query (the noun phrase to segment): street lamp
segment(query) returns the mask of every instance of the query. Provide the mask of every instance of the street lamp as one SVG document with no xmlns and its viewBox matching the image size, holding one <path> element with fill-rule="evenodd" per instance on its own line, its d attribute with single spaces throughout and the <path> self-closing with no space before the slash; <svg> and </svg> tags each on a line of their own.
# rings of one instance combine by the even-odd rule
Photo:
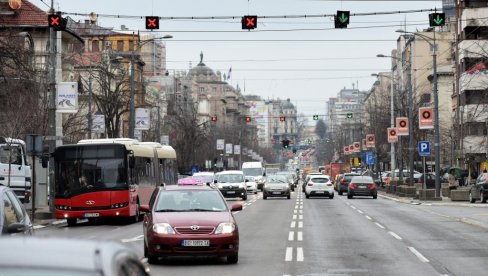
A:
<svg viewBox="0 0 488 276">
<path fill-rule="evenodd" d="M 135 48 L 133 48 L 131 52 L 131 58 L 130 63 L 131 67 L 130 82 L 130 102 L 129 125 L 129 138 L 135 138 L 134 136 L 135 122 L 135 93 L 134 74 L 135 52 Z M 174 37 L 171 35 L 166 35 L 162 37 L 158 37 L 146 40 L 141 43 L 140 39 L 137 42 L 137 50 L 140 51 L 142 46 L 146 44 L 146 43 L 153 42 L 160 39 L 169 39 Z"/>
<path fill-rule="evenodd" d="M 434 107 L 434 138 L 435 160 L 435 196 L 440 198 L 440 150 L 439 115 L 438 89 L 437 70 L 437 49 L 435 33 L 435 28 L 433 34 L 433 38 L 417 33 L 408 32 L 403 30 L 398 30 L 395 32 L 410 34 L 420 37 L 430 45 L 432 49 L 433 65 L 433 85 Z M 428 40 L 433 40 L 433 43 Z"/>
</svg>

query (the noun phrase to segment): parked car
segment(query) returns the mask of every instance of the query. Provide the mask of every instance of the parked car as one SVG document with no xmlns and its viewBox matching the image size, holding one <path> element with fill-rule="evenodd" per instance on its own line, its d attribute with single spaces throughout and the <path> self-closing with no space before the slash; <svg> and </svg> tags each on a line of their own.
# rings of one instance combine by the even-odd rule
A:
<svg viewBox="0 0 488 276">
<path fill-rule="evenodd" d="M 246 186 L 247 193 L 250 193 L 257 194 L 258 190 L 257 183 L 255 177 L 251 176 L 245 176 Z"/>
<path fill-rule="evenodd" d="M 333 200 L 334 196 L 334 188 L 329 176 L 324 175 L 322 176 L 312 176 L 309 180 L 306 187 L 305 188 L 305 195 L 307 199 L 313 196 L 326 196 Z"/>
<path fill-rule="evenodd" d="M 475 184 L 471 186 L 469 194 L 469 197 L 470 203 L 474 203 L 478 200 L 485 204 L 488 198 L 488 173 L 483 173 L 478 176 L 478 177 Z"/>
<path fill-rule="evenodd" d="M 276 175 L 267 175 L 266 179 L 266 183 L 264 187 L 263 194 L 263 199 L 265 200 L 269 197 L 285 197 L 288 199 L 292 198 L 291 197 L 291 193 L 289 183 L 285 175 L 278 175 L 274 174 Z"/>
<path fill-rule="evenodd" d="M 15 194 L 13 190 L 0 184 L 0 223 L 1 235 L 19 234 L 32 235 L 34 230 L 33 231 L 33 226 L 24 206 Z"/>
<path fill-rule="evenodd" d="M 359 176 L 359 174 L 355 173 L 344 173 L 342 178 L 340 180 L 338 186 L 338 194 L 341 195 L 345 192 L 349 191 L 348 190 L 348 186 L 352 178 L 356 176 Z"/>
<path fill-rule="evenodd" d="M 355 196 L 372 196 L 374 200 L 375 199 L 377 198 L 377 187 L 372 177 L 368 176 L 354 176 L 348 185 L 348 189 L 347 194 L 348 199 L 352 199 Z"/>
<path fill-rule="evenodd" d="M 25 276 L 44 275 L 64 275 L 68 276 L 93 275 L 115 276 L 122 275 L 138 275 L 142 276 L 149 275 L 149 268 L 139 260 L 138 255 L 134 252 L 126 247 L 116 242 L 108 241 L 81 239 L 74 239 L 51 237 L 25 237 L 15 236 L 15 237 L 0 238 L 0 267 L 1 275 L 21 275 Z"/>
<path fill-rule="evenodd" d="M 243 200 L 247 200 L 247 194 L 244 174 L 242 171 L 232 170 L 228 170 L 230 171 L 225 171 L 218 173 L 214 182 L 224 197 L 232 198 L 239 197 Z"/>
<path fill-rule="evenodd" d="M 226 257 L 229 263 L 238 263 L 239 235 L 238 228 L 232 212 L 242 210 L 242 204 L 235 204 L 229 209 L 223 196 L 215 186 L 201 183 L 177 185 L 160 187 L 153 193 L 149 205 L 141 205 L 141 211 L 145 213 L 143 222 L 144 244 L 144 255 L 151 264 L 157 263 L 160 257 L 177 256 L 209 256 Z"/>
</svg>

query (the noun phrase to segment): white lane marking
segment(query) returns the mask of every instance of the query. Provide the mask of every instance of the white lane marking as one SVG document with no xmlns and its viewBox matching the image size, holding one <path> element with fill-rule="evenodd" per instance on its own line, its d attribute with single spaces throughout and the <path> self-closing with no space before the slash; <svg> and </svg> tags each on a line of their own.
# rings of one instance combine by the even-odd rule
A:
<svg viewBox="0 0 488 276">
<path fill-rule="evenodd" d="M 304 260 L 304 256 L 303 249 L 302 247 L 298 247 L 297 250 L 297 261 L 299 262 L 303 262 Z"/>
<path fill-rule="evenodd" d="M 303 210 L 298 210 L 300 211 L 298 212 L 302 214 L 303 212 Z"/>
<path fill-rule="evenodd" d="M 236 211 L 234 212 L 233 213 L 233 214 L 237 214 L 241 211 Z"/>
<path fill-rule="evenodd" d="M 355 206 L 351 205 L 350 206 L 351 208 L 356 210 L 357 208 Z"/>
<path fill-rule="evenodd" d="M 293 215 L 293 219 L 296 220 L 297 219 L 297 215 L 295 215 L 297 214 Z"/>
<path fill-rule="evenodd" d="M 419 252 L 413 247 L 408 247 L 408 249 L 420 259 L 420 261 L 424 262 L 425 263 L 429 262 L 430 261 L 426 258 Z"/>
<path fill-rule="evenodd" d="M 395 233 L 391 231 L 387 232 L 398 240 L 402 240 L 402 238 Z"/>
<path fill-rule="evenodd" d="M 299 205 L 295 205 L 295 209 L 298 209 Z"/>
<path fill-rule="evenodd" d="M 372 218 L 370 216 L 366 215 L 365 216 L 368 220 L 372 220 Z"/>
<path fill-rule="evenodd" d="M 358 211 L 357 209 L 358 213 L 363 214 L 364 212 L 358 209 Z"/>
<path fill-rule="evenodd" d="M 56 225 L 64 223 L 66 223 L 66 220 L 64 219 L 62 220 L 57 220 L 51 223 L 51 224 Z"/>
<path fill-rule="evenodd" d="M 121 242 L 125 243 L 130 242 L 138 241 L 143 239 L 144 237 L 144 235 L 140 235 L 132 238 L 126 239 L 121 239 Z"/>
<path fill-rule="evenodd" d="M 379 227 L 383 229 L 385 229 L 385 227 L 380 224 L 376 222 L 375 224 Z"/>
<path fill-rule="evenodd" d="M 246 209 L 247 206 L 243 206 L 242 209 Z"/>
<path fill-rule="evenodd" d="M 288 240 L 291 241 L 295 240 L 294 239 L 294 233 L 296 232 L 290 231 L 289 234 Z"/>
<path fill-rule="evenodd" d="M 295 208 L 294 213 L 297 213 L 297 210 Z"/>
<path fill-rule="evenodd" d="M 303 209 L 303 205 L 300 205 L 300 209 Z"/>
<path fill-rule="evenodd" d="M 302 220 L 303 219 L 303 215 L 299 215 L 299 219 Z"/>
<path fill-rule="evenodd" d="M 292 247 L 288 247 L 286 248 L 285 261 L 292 261 L 293 257 L 293 249 Z"/>
<path fill-rule="evenodd" d="M 34 228 L 33 229 L 35 230 L 44 228 L 47 226 L 41 225 L 36 225 L 32 227 Z"/>
<path fill-rule="evenodd" d="M 295 228 L 296 226 L 296 221 L 292 221 L 290 227 L 291 228 Z"/>
<path fill-rule="evenodd" d="M 303 232 L 298 232 L 297 240 L 299 241 L 303 241 Z"/>
<path fill-rule="evenodd" d="M 303 221 L 299 221 L 298 224 L 298 228 L 303 228 Z"/>
</svg>

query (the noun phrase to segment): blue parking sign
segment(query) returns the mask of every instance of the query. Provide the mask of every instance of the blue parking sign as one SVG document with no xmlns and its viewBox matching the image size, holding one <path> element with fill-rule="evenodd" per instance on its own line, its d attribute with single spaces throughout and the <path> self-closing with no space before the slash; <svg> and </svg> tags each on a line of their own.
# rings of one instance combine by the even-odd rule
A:
<svg viewBox="0 0 488 276">
<path fill-rule="evenodd" d="M 430 156 L 431 153 L 430 148 L 430 142 L 426 141 L 419 141 L 418 144 L 418 151 L 420 156 Z"/>
</svg>

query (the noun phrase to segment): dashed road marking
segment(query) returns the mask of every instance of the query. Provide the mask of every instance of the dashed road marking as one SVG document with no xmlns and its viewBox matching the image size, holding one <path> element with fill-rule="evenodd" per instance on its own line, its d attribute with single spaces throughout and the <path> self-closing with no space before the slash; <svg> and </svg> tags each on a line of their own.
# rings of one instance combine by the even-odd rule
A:
<svg viewBox="0 0 488 276">
<path fill-rule="evenodd" d="M 298 224 L 298 228 L 303 228 L 303 221 L 299 221 Z"/>
<path fill-rule="evenodd" d="M 298 232 L 297 235 L 297 240 L 299 241 L 303 241 L 303 232 Z"/>
<path fill-rule="evenodd" d="M 358 209 L 357 208 L 357 212 L 361 214 L 365 213 L 364 212 Z"/>
<path fill-rule="evenodd" d="M 125 243 L 129 242 L 133 242 L 141 240 L 144 238 L 144 235 L 140 235 L 132 238 L 126 239 L 121 239 L 121 242 Z"/>
<path fill-rule="evenodd" d="M 299 215 L 299 219 L 302 220 L 303 219 L 303 215 Z"/>
<path fill-rule="evenodd" d="M 291 228 L 295 228 L 296 226 L 296 221 L 292 221 L 290 227 Z"/>
<path fill-rule="evenodd" d="M 385 227 L 380 224 L 376 222 L 374 223 L 379 227 L 383 229 L 385 229 Z"/>
<path fill-rule="evenodd" d="M 303 249 L 302 247 L 298 247 L 297 250 L 297 261 L 299 262 L 303 262 L 304 260 L 304 254 Z"/>
<path fill-rule="evenodd" d="M 297 219 L 297 215 L 295 215 L 297 214 L 293 215 L 293 220 L 296 220 Z"/>
<path fill-rule="evenodd" d="M 366 215 L 365 216 L 368 220 L 372 220 L 372 218 L 370 216 Z"/>
<path fill-rule="evenodd" d="M 35 230 L 40 229 L 47 227 L 44 225 L 37 225 L 33 226 L 34 231 Z"/>
<path fill-rule="evenodd" d="M 351 208 L 356 210 L 357 208 L 355 206 L 351 205 L 350 206 Z"/>
<path fill-rule="evenodd" d="M 298 212 L 302 214 L 303 212 L 303 210 L 298 210 L 300 211 Z"/>
<path fill-rule="evenodd" d="M 294 233 L 296 232 L 290 231 L 289 234 L 288 240 L 291 241 L 295 240 L 294 239 Z"/>
<path fill-rule="evenodd" d="M 295 213 L 297 213 L 299 211 L 295 209 L 294 212 Z"/>
<path fill-rule="evenodd" d="M 293 249 L 292 247 L 288 247 L 286 248 L 285 261 L 292 261 L 293 257 Z"/>
<path fill-rule="evenodd" d="M 407 248 L 421 260 L 419 261 L 421 261 L 425 263 L 426 263 L 430 261 L 426 258 L 419 252 L 413 247 L 409 247 Z"/>
<path fill-rule="evenodd" d="M 66 220 L 64 219 L 62 220 L 58 220 L 51 223 L 51 224 L 56 225 L 64 223 L 66 223 Z"/>
<path fill-rule="evenodd" d="M 391 231 L 387 232 L 398 240 L 402 240 L 402 238 L 395 233 Z"/>
</svg>

